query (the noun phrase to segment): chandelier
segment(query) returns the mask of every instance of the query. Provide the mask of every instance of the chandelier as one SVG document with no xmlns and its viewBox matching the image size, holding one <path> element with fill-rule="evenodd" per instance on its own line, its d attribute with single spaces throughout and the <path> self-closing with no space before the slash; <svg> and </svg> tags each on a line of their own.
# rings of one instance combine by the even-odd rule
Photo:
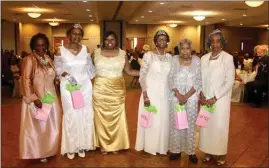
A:
<svg viewBox="0 0 269 168">
<path fill-rule="evenodd" d="M 257 7 L 263 4 L 265 2 L 263 1 L 245 1 L 246 4 L 251 7 Z"/>
<path fill-rule="evenodd" d="M 173 23 L 167 25 L 172 28 L 178 27 L 177 26 L 177 24 Z"/>
<path fill-rule="evenodd" d="M 31 12 L 27 14 L 29 15 L 27 16 L 30 16 L 32 18 L 37 18 L 41 16 L 41 13 Z"/>
<path fill-rule="evenodd" d="M 49 22 L 49 25 L 54 26 L 58 26 L 59 24 L 59 22 L 56 22 L 52 21 L 54 22 Z"/>
<path fill-rule="evenodd" d="M 197 21 L 201 21 L 205 19 L 205 16 L 199 15 L 195 16 L 192 17 Z"/>
</svg>

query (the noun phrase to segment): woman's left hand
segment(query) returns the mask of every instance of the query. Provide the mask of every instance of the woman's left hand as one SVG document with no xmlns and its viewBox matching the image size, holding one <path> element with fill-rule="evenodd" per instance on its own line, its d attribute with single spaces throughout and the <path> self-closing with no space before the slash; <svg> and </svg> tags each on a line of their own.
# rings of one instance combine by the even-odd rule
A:
<svg viewBox="0 0 269 168">
<path fill-rule="evenodd" d="M 211 105 L 215 104 L 216 100 L 216 98 L 214 97 L 212 98 L 207 100 L 207 106 L 213 106 Z"/>
</svg>

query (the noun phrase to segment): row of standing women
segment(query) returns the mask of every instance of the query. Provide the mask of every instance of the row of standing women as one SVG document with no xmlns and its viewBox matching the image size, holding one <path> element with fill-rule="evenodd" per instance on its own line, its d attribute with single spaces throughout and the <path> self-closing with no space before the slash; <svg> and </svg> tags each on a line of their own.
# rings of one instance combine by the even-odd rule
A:
<svg viewBox="0 0 269 168">
<path fill-rule="evenodd" d="M 23 97 L 20 136 L 20 158 L 25 159 L 31 159 L 38 158 L 45 162 L 47 157 L 55 155 L 58 147 L 61 119 L 59 119 L 63 110 L 62 125 L 62 131 L 61 154 L 67 154 L 68 159 L 73 159 L 76 152 L 81 157 L 85 157 L 85 151 L 92 150 L 98 147 L 104 155 L 108 152 L 116 153 L 120 150 L 129 148 L 128 131 L 125 110 L 125 83 L 122 75 L 123 71 L 132 76 L 139 76 L 139 72 L 131 68 L 124 51 L 119 49 L 117 35 L 113 32 L 106 32 L 102 49 L 96 49 L 90 58 L 87 47 L 79 44 L 84 33 L 80 24 L 76 24 L 66 32 L 70 42 L 66 45 L 60 47 L 56 50 L 54 64 L 45 54 L 50 42 L 44 34 L 38 34 L 32 37 L 30 46 L 33 52 L 23 60 L 22 73 L 22 83 Z M 148 52 L 144 55 L 143 62 L 140 73 L 140 82 L 142 90 L 139 106 L 139 113 L 143 110 L 144 106 L 155 105 L 158 111 L 150 128 L 140 126 L 138 117 L 136 145 L 134 149 L 144 151 L 154 155 L 158 154 L 165 154 L 170 151 L 170 160 L 174 160 L 180 157 L 181 152 L 187 152 L 192 162 L 197 163 L 197 158 L 195 154 L 196 130 L 195 121 L 197 117 L 199 98 L 201 104 L 210 106 L 216 103 L 216 112 L 210 120 L 207 127 L 200 129 L 200 149 L 207 154 L 203 161 L 209 161 L 213 155 L 223 156 L 217 161 L 218 165 L 224 164 L 227 151 L 231 90 L 234 78 L 233 61 L 232 57 L 221 49 L 225 46 L 225 39 L 220 31 L 214 31 L 209 37 L 209 45 L 213 51 L 203 57 L 201 62 L 197 56 L 191 56 L 192 42 L 186 39 L 179 44 L 180 50 L 180 56 L 173 57 L 164 51 L 169 41 L 169 36 L 165 31 L 159 30 L 154 37 L 155 50 Z M 46 122 L 38 120 L 33 117 L 34 109 L 42 108 L 41 100 L 47 92 L 56 95 L 54 84 L 55 72 L 59 76 L 61 93 L 62 111 L 57 96 L 54 101 L 48 118 Z M 189 129 L 176 130 L 173 109 L 174 105 L 178 103 L 186 107 Z M 84 108 L 74 109 L 72 103 L 72 97 L 67 89 L 68 84 L 79 86 L 84 99 Z M 93 89 L 91 81 L 94 77 Z"/>
</svg>

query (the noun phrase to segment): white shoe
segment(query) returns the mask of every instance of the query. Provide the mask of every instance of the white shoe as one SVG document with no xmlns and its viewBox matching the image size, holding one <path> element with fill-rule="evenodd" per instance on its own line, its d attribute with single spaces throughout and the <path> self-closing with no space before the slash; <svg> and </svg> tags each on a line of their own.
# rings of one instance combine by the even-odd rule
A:
<svg viewBox="0 0 269 168">
<path fill-rule="evenodd" d="M 49 162 L 48 161 L 47 158 L 42 158 L 44 159 L 40 159 L 40 162 L 45 163 Z"/>
<path fill-rule="evenodd" d="M 80 150 L 78 154 L 79 157 L 84 158 L 85 156 L 85 151 L 84 150 Z"/>
<path fill-rule="evenodd" d="M 75 155 L 75 153 L 67 153 L 68 160 L 69 159 L 71 160 L 74 159 Z"/>
</svg>

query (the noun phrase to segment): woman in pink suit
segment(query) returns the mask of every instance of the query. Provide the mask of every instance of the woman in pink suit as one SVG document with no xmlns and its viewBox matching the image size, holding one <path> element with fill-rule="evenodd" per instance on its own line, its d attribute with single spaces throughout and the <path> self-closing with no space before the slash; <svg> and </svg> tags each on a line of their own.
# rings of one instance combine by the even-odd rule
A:
<svg viewBox="0 0 269 168">
<path fill-rule="evenodd" d="M 23 94 L 21 117 L 20 133 L 19 142 L 20 158 L 25 159 L 41 159 L 41 162 L 46 162 L 48 157 L 56 155 L 58 149 L 59 143 L 60 121 L 60 114 L 61 110 L 59 100 L 56 93 L 55 88 L 54 82 L 55 76 L 55 69 L 52 61 L 46 53 L 49 45 L 49 41 L 45 34 L 38 33 L 31 38 L 30 46 L 33 53 L 23 59 L 22 66 L 21 83 L 22 81 L 22 96 Z M 52 108 L 51 109 L 47 120 L 45 121 L 39 120 L 35 118 L 35 113 L 38 108 L 41 109 L 44 104 L 42 104 L 41 100 L 44 96 L 46 92 L 47 93 L 54 95 L 55 99 L 52 104 Z"/>
</svg>

